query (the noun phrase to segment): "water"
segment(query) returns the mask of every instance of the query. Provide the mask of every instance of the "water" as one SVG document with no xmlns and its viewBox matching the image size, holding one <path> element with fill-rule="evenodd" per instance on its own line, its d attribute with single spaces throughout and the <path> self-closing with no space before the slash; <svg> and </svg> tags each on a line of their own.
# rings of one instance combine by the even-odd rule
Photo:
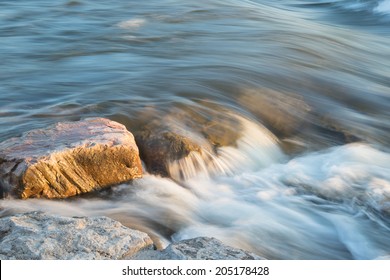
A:
<svg viewBox="0 0 390 280">
<path fill-rule="evenodd" d="M 75 120 L 100 115 L 125 124 L 130 131 L 137 132 L 146 124 L 153 123 L 172 129 L 179 127 L 201 143 L 203 154 L 191 153 L 187 158 L 168 164 L 173 178 L 164 178 L 146 173 L 143 179 L 96 194 L 61 201 L 31 200 L 21 201 L 11 199 L 0 201 L 1 215 L 30 210 L 42 210 L 63 215 L 107 215 L 129 226 L 141 229 L 151 234 L 161 248 L 173 241 L 196 236 L 213 236 L 231 245 L 252 251 L 272 259 L 367 259 L 390 258 L 390 1 L 347 0 L 307 1 L 302 0 L 274 1 L 205 0 L 115 1 L 4 1 L 0 3 L 0 141 L 60 121 Z M 217 124 L 230 128 L 239 139 L 233 144 L 215 147 L 202 133 L 206 119 L 212 128 Z"/>
</svg>

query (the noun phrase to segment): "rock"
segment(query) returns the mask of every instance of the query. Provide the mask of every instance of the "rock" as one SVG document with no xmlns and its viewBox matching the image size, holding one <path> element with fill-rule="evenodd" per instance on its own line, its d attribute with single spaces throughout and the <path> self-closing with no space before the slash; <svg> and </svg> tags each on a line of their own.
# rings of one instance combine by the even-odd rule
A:
<svg viewBox="0 0 390 280">
<path fill-rule="evenodd" d="M 224 244 L 220 241 L 214 238 L 204 237 L 199 237 L 170 244 L 164 251 L 148 250 L 141 251 L 130 258 L 133 259 L 146 259 L 169 260 L 262 260 L 265 259 L 253 253 L 243 250 L 231 247 Z"/>
<path fill-rule="evenodd" d="M 168 165 L 169 162 L 183 158 L 189 155 L 191 151 L 200 152 L 202 148 L 190 138 L 170 131 L 152 131 L 147 128 L 136 135 L 136 140 L 139 147 L 141 156 L 149 172 L 165 176 L 169 176 Z"/>
<path fill-rule="evenodd" d="M 83 259 L 87 260 L 96 259 L 122 259 L 130 256 L 143 249 L 152 247 L 152 241 L 146 233 L 127 228 L 118 222 L 106 217 L 72 217 L 74 218 L 50 215 L 40 212 L 30 212 L 1 218 L 0 221 L 0 259 L 26 259 L 30 260 L 35 259 L 59 259 L 63 260 L 68 259 Z"/>
<path fill-rule="evenodd" d="M 179 119 L 183 121 L 187 127 L 203 136 L 215 148 L 226 146 L 236 146 L 236 142 L 242 135 L 243 127 L 239 116 L 235 113 L 222 106 L 208 102 L 200 102 L 199 107 L 182 106 L 182 110 L 177 112 Z"/>
<path fill-rule="evenodd" d="M 204 237 L 200 237 L 192 239 L 185 240 L 169 245 L 162 253 L 169 259 L 192 260 L 258 260 L 263 258 L 247 251 L 231 247 L 224 244 L 220 241 L 214 238 Z"/>
<path fill-rule="evenodd" d="M 18 138 L 13 138 L 0 143 L 0 192 L 17 196 L 21 198 L 39 197 L 50 198 L 64 198 L 106 187 L 134 179 L 142 176 L 142 168 L 138 150 L 133 135 L 121 124 L 102 118 L 91 118 L 77 122 L 63 122 L 44 129 L 33 130 Z"/>
<path fill-rule="evenodd" d="M 210 154 L 217 155 L 219 147 L 226 146 L 235 146 L 237 141 L 241 136 L 243 128 L 239 118 L 223 109 L 218 107 L 214 108 L 208 108 L 204 106 L 196 107 L 186 106 L 182 105 L 161 118 L 157 118 L 145 125 L 135 132 L 135 136 L 137 144 L 140 150 L 141 157 L 145 164 L 149 172 L 165 176 L 171 176 L 168 166 L 174 161 L 180 160 L 188 156 L 192 151 L 201 155 L 205 153 Z"/>
<path fill-rule="evenodd" d="M 311 107 L 304 101 L 302 97 L 296 94 L 287 92 L 280 92 L 273 90 L 264 88 L 262 89 L 247 89 L 240 94 L 237 101 L 245 108 L 258 118 L 277 136 L 281 138 L 288 137 L 297 133 L 305 126 L 310 124 L 310 117 Z"/>
<path fill-rule="evenodd" d="M 304 152 L 323 149 L 338 145 L 361 141 L 375 142 L 375 139 L 369 137 L 365 131 L 375 131 L 374 127 L 364 128 L 360 123 L 356 123 L 345 110 L 340 110 L 345 107 L 338 107 L 337 103 L 332 104 L 325 99 L 320 102 L 320 99 L 313 102 L 313 97 L 305 98 L 305 94 L 297 94 L 292 92 L 280 91 L 265 88 L 253 89 L 245 89 L 238 95 L 237 100 L 239 104 L 249 111 L 279 138 L 281 146 L 285 153 L 295 156 Z M 326 89 L 318 84 L 310 84 L 309 80 L 305 86 L 313 87 L 313 92 L 328 91 L 318 99 L 330 95 L 332 100 L 338 98 L 337 95 L 342 96 L 339 89 Z M 379 130 L 375 133 L 377 137 L 380 133 Z"/>
</svg>

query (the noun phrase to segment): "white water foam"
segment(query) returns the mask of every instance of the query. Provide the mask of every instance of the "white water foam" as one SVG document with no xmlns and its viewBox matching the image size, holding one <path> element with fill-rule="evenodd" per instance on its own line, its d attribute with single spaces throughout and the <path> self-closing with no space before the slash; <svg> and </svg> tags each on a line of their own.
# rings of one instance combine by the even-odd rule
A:
<svg viewBox="0 0 390 280">
<path fill-rule="evenodd" d="M 374 12 L 385 14 L 390 14 L 390 0 L 384 0 L 380 2 L 379 2 L 377 7 L 374 8 Z"/>
<path fill-rule="evenodd" d="M 292 159 L 287 162 L 278 162 L 262 167 L 256 163 L 254 168 L 234 174 L 220 174 L 212 176 L 198 176 L 187 179 L 183 184 L 175 182 L 170 179 L 149 175 L 130 184 L 122 184 L 101 197 L 89 198 L 78 198 L 67 201 L 27 200 L 5 200 L 0 202 L 0 207 L 13 211 L 41 210 L 63 215 L 93 216 L 104 215 L 117 219 L 128 226 L 144 230 L 160 239 L 163 248 L 171 241 L 200 236 L 210 236 L 215 237 L 230 245 L 252 251 L 271 259 L 380 259 L 390 255 L 389 219 L 388 219 L 390 195 L 390 154 L 365 144 L 350 144 Z M 257 146 L 259 154 L 263 148 Z"/>
<path fill-rule="evenodd" d="M 139 18 L 133 18 L 135 19 L 131 19 L 123 21 L 118 23 L 117 26 L 124 29 L 130 29 L 132 30 L 137 29 L 144 25 L 145 25 L 146 21 L 145 19 Z"/>
<path fill-rule="evenodd" d="M 364 144 L 351 144 L 332 149 L 324 153 L 316 153 L 294 159 L 286 164 L 275 164 L 258 172 L 247 172 L 236 176 L 203 181 L 193 180 L 188 185 L 200 198 L 203 205 L 198 215 L 204 218 L 203 224 L 198 222 L 176 233 L 173 238 L 178 240 L 203 235 L 214 236 L 230 244 L 251 250 L 256 247 L 256 252 L 272 258 L 279 258 L 283 255 L 288 258 L 343 258 L 366 259 L 382 258 L 390 253 L 390 247 L 385 243 L 389 241 L 386 232 L 390 231 L 389 224 L 381 220 L 380 216 L 390 214 L 390 154 Z M 378 217 L 373 211 L 381 213 Z"/>
<path fill-rule="evenodd" d="M 237 147 L 227 146 L 218 148 L 215 153 L 212 148 L 204 142 L 201 152 L 192 152 L 185 158 L 171 162 L 168 167 L 171 177 L 177 180 L 187 180 L 193 177 L 208 177 L 218 175 L 228 175 L 239 174 L 245 171 L 256 170 L 266 167 L 274 163 L 282 161 L 285 157 L 278 144 L 278 140 L 271 132 L 261 125 L 241 117 L 236 116 L 244 130 L 241 137 L 237 142 Z"/>
<path fill-rule="evenodd" d="M 291 160 L 283 169 L 280 173 L 280 179 L 284 184 L 295 187 L 326 198 L 326 199 L 338 201 L 347 201 L 351 203 L 362 203 L 378 211 L 386 211 L 390 213 L 390 154 L 376 149 L 370 146 L 363 144 L 352 144 L 332 149 L 328 153 L 320 154 L 313 154 Z"/>
</svg>

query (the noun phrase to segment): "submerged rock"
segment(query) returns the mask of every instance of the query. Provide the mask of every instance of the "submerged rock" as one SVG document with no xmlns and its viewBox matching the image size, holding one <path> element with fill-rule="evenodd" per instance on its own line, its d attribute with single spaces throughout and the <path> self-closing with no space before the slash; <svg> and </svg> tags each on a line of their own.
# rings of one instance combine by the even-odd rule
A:
<svg viewBox="0 0 390 280">
<path fill-rule="evenodd" d="M 375 141 L 374 139 L 369 137 L 364 128 L 360 124 L 348 119 L 348 113 L 339 113 L 335 104 L 331 106 L 326 106 L 326 99 L 321 102 L 313 103 L 312 98 L 304 98 L 304 95 L 291 92 L 280 91 L 264 88 L 252 89 L 246 89 L 241 91 L 237 98 L 237 102 L 252 114 L 280 139 L 280 143 L 283 150 L 290 155 L 294 155 L 302 153 L 309 150 L 318 150 L 328 148 L 332 146 L 355 142 L 362 140 Z M 313 85 L 315 92 L 323 89 L 317 85 Z M 335 89 L 325 95 L 333 94 L 338 91 Z M 369 127 L 371 132 L 376 128 Z M 381 133 L 377 130 L 376 136 Z"/>
<path fill-rule="evenodd" d="M 118 222 L 106 217 L 76 217 L 72 218 L 50 215 L 40 212 L 28 212 L 30 213 L 18 214 L 0 219 L 0 259 L 29 259 L 84 259 L 88 260 L 95 259 L 121 259 L 131 256 L 140 250 L 152 247 L 152 241 L 146 233 L 127 228 Z"/>
<path fill-rule="evenodd" d="M 102 118 L 91 118 L 77 122 L 63 122 L 44 129 L 33 130 L 18 138 L 13 138 L 0 143 L 0 193 L 16 195 L 21 198 L 39 197 L 52 198 L 64 198 L 106 187 L 134 179 L 142 176 L 142 168 L 138 150 L 133 135 L 121 124 Z"/>
<path fill-rule="evenodd" d="M 288 137 L 297 133 L 304 127 L 310 124 L 309 122 L 310 118 L 308 117 L 312 108 L 299 95 L 286 92 L 280 92 L 269 89 L 264 88 L 260 89 L 248 89 L 240 93 L 238 99 L 238 103 L 251 112 L 255 116 L 261 120 L 274 134 L 281 138 Z"/>
<path fill-rule="evenodd" d="M 224 244 L 220 241 L 214 238 L 206 237 L 199 237 L 170 244 L 166 249 L 161 251 L 154 250 L 147 250 L 141 251 L 132 257 L 132 259 L 146 259 L 169 260 L 262 260 L 263 258 L 253 253 L 244 250 L 231 247 Z"/>
<path fill-rule="evenodd" d="M 178 116 L 177 116 L 187 127 L 201 135 L 215 148 L 226 146 L 236 146 L 238 140 L 242 135 L 243 127 L 239 115 L 219 105 L 207 102 L 200 102 L 199 107 L 182 106 L 181 110 L 177 112 Z"/>
</svg>

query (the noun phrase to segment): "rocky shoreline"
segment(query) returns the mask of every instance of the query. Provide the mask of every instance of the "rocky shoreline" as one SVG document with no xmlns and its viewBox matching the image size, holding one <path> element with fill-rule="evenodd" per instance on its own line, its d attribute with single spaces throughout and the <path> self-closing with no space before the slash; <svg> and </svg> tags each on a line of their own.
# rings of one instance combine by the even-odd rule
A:
<svg viewBox="0 0 390 280">
<path fill-rule="evenodd" d="M 12 138 L 0 143 L 0 197 L 10 196 L 24 199 L 31 198 L 66 198 L 95 191 L 142 177 L 144 171 L 141 164 L 142 161 L 150 173 L 178 180 L 185 178 L 175 166 L 183 159 L 195 154 L 200 157 L 204 157 L 211 161 L 217 156 L 217 147 L 234 145 L 239 135 L 231 131 L 231 123 L 221 123 L 213 126 L 213 130 L 204 128 L 200 135 L 192 135 L 183 127 L 168 125 L 159 125 L 151 123 L 136 131 L 134 135 L 130 132 L 120 123 L 103 118 L 89 118 L 75 122 L 61 122 L 43 129 L 32 130 L 19 137 Z M 235 118 L 235 122 L 239 123 L 239 119 Z"/>
<path fill-rule="evenodd" d="M 25 199 L 31 198 L 62 199 L 102 189 L 142 177 L 141 158 L 150 172 L 164 176 L 170 176 L 168 161 L 179 160 L 194 152 L 201 154 L 200 141 L 187 136 L 184 129 L 154 127 L 150 125 L 133 136 L 122 124 L 103 118 L 91 118 L 75 122 L 62 122 L 44 129 L 33 130 L 18 138 L 13 138 L 0 143 L 0 196 Z M 40 212 L 27 212 L 0 218 L 0 259 L 183 259 L 264 259 L 252 253 L 227 246 L 214 238 L 200 237 L 173 243 L 163 250 L 159 250 L 147 233 L 131 229 L 107 217 L 62 217 Z M 214 135 L 208 133 L 207 138 L 213 139 L 212 145 L 220 145 L 224 142 L 223 138 L 230 137 L 228 126 L 219 125 Z M 208 154 L 213 152 L 213 147 L 209 146 Z"/>
<path fill-rule="evenodd" d="M 264 258 L 249 252 L 228 246 L 214 238 L 200 237 L 173 243 L 163 250 L 157 250 L 152 240 L 146 233 L 128 228 L 118 222 L 106 217 L 65 217 L 47 214 L 42 212 L 29 212 L 0 218 L 0 260 L 16 259 L 23 260 L 50 260 L 54 259 L 67 260 L 121 260 L 126 259 L 145 260 L 259 260 Z"/>
</svg>

